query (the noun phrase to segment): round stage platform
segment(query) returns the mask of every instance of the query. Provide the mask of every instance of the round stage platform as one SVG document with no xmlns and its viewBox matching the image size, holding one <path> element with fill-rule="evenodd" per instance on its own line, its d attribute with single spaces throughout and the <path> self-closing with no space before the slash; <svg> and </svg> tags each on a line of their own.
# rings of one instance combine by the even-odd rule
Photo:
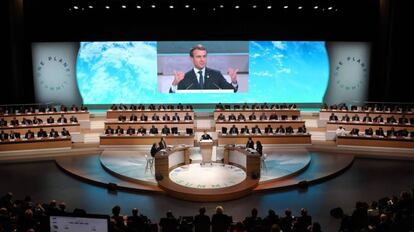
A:
<svg viewBox="0 0 414 232">
<path fill-rule="evenodd" d="M 310 184 L 325 180 L 338 174 L 351 165 L 354 157 L 348 154 L 346 155 L 310 152 L 304 148 L 292 149 L 282 149 L 278 148 L 266 150 L 266 159 L 262 160 L 260 178 L 247 176 L 245 171 L 236 165 L 224 165 L 220 162 L 200 166 L 201 156 L 199 148 L 195 147 L 190 149 L 192 163 L 188 165 L 180 165 L 170 169 L 169 177 L 156 182 L 154 167 L 147 164 L 146 155 L 149 149 L 125 148 L 107 148 L 100 154 L 85 156 L 59 158 L 55 161 L 61 169 L 67 172 L 92 183 L 119 189 L 139 191 L 165 192 L 170 195 L 182 199 L 194 201 L 218 201 L 236 199 L 256 191 L 260 191 L 298 186 L 302 183 Z M 216 151 L 217 160 L 221 160 L 224 149 L 219 147 Z"/>
</svg>

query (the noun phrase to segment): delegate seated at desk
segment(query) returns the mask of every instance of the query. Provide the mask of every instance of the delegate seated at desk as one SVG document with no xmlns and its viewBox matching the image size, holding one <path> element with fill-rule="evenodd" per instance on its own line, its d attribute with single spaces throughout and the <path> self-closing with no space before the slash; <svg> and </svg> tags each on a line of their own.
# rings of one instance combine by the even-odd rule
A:
<svg viewBox="0 0 414 232">
<path fill-rule="evenodd" d="M 206 67 L 207 63 L 207 51 L 205 47 L 201 45 L 197 45 L 190 50 L 189 55 L 192 62 L 194 66 L 194 68 L 186 73 L 180 71 L 178 72 L 174 72 L 174 79 L 172 85 L 170 89 L 170 93 L 174 93 L 178 90 L 191 90 L 214 89 L 231 89 L 237 92 L 238 88 L 237 75 L 238 69 L 229 68 L 228 73 L 231 79 L 231 83 L 228 83 L 224 77 L 219 71 L 212 69 Z"/>
</svg>

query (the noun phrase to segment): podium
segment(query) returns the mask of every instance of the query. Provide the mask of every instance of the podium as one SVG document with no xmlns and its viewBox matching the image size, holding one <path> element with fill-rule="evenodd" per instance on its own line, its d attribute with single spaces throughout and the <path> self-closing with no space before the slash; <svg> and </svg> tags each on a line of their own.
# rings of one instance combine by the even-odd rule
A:
<svg viewBox="0 0 414 232">
<path fill-rule="evenodd" d="M 200 146 L 202 157 L 202 163 L 211 163 L 212 161 L 212 152 L 213 140 L 201 140 L 200 142 Z"/>
</svg>

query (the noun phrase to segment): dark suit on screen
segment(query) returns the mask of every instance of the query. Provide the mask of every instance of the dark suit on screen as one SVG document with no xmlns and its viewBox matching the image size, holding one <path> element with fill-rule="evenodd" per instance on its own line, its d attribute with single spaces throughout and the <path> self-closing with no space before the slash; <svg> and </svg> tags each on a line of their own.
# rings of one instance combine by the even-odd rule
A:
<svg viewBox="0 0 414 232">
<path fill-rule="evenodd" d="M 233 89 L 236 93 L 238 88 L 233 87 L 232 83 L 227 82 L 223 75 L 222 76 L 221 72 L 216 70 L 205 67 L 204 80 L 204 85 L 202 86 L 200 85 L 197 77 L 199 73 L 195 74 L 194 68 L 186 73 L 183 80 L 179 82 L 178 87 L 177 85 L 177 90 L 182 90 L 215 89 Z M 172 92 L 171 89 L 170 92 Z"/>
</svg>

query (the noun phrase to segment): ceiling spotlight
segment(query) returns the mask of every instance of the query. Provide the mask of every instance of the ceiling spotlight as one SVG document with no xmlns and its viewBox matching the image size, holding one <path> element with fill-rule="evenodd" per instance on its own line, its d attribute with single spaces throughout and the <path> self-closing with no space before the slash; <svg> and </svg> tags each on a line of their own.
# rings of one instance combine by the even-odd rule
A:
<svg viewBox="0 0 414 232">
<path fill-rule="evenodd" d="M 107 9 L 111 9 L 110 8 L 108 5 L 104 7 Z"/>
<path fill-rule="evenodd" d="M 189 8 L 189 5 L 185 5 L 185 8 Z"/>
<path fill-rule="evenodd" d="M 197 8 L 192 8 L 193 11 L 197 10 L 195 9 Z"/>
<path fill-rule="evenodd" d="M 73 8 L 77 10 L 78 8 L 79 10 L 78 6 L 73 6 Z"/>
<path fill-rule="evenodd" d="M 90 8 L 88 9 L 93 9 L 93 6 L 91 5 L 87 6 Z"/>
<path fill-rule="evenodd" d="M 253 5 L 252 8 L 257 8 L 257 5 Z"/>
<path fill-rule="evenodd" d="M 332 10 L 333 7 L 328 7 L 328 10 Z"/>
<path fill-rule="evenodd" d="M 141 9 L 141 6 L 139 5 L 136 6 L 137 9 Z"/>
<path fill-rule="evenodd" d="M 120 6 L 124 9 L 126 8 L 126 5 L 124 5 Z"/>
<path fill-rule="evenodd" d="M 156 5 L 151 5 L 152 8 L 156 8 Z"/>
<path fill-rule="evenodd" d="M 170 5 L 169 8 L 172 9 L 175 7 L 172 5 Z"/>
<path fill-rule="evenodd" d="M 220 8 L 224 8 L 224 5 L 220 5 Z"/>
<path fill-rule="evenodd" d="M 285 4 L 284 9 L 288 9 L 288 6 L 286 5 Z"/>
<path fill-rule="evenodd" d="M 298 6 L 298 8 L 299 10 L 303 8 L 302 6 Z"/>
<path fill-rule="evenodd" d="M 314 9 L 318 9 L 318 6 L 314 6 Z"/>
<path fill-rule="evenodd" d="M 216 11 L 216 8 L 213 8 L 213 11 Z"/>
<path fill-rule="evenodd" d="M 241 7 L 238 5 L 236 5 L 235 8 L 238 9 Z"/>
<path fill-rule="evenodd" d="M 266 9 L 271 9 L 273 7 L 270 5 L 266 7 L 268 8 Z"/>
</svg>

